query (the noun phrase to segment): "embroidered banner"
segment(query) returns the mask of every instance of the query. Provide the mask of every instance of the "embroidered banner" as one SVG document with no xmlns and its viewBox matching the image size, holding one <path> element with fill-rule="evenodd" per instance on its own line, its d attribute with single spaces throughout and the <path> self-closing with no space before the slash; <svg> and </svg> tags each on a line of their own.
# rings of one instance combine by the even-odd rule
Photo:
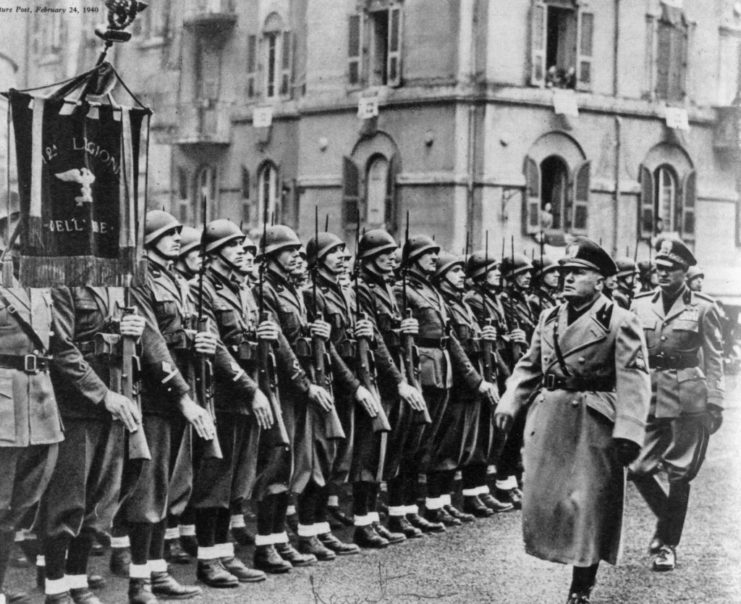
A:
<svg viewBox="0 0 741 604">
<path fill-rule="evenodd" d="M 27 287 L 45 287 L 62 284 L 70 286 L 122 286 L 138 280 L 144 209 L 137 192 L 140 133 L 149 110 L 78 101 L 73 103 L 57 97 L 41 98 L 12 90 L 8 93 L 15 136 L 22 226 L 21 239 L 20 282 Z"/>
</svg>

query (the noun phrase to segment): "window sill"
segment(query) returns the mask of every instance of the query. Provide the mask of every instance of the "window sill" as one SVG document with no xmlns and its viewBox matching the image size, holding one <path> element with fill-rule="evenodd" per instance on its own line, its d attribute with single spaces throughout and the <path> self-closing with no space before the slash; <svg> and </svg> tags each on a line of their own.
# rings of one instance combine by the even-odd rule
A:
<svg viewBox="0 0 741 604">
<path fill-rule="evenodd" d="M 144 39 L 140 40 L 137 46 L 141 49 L 148 49 L 161 47 L 166 44 L 166 38 L 162 36 L 156 36 Z"/>
</svg>

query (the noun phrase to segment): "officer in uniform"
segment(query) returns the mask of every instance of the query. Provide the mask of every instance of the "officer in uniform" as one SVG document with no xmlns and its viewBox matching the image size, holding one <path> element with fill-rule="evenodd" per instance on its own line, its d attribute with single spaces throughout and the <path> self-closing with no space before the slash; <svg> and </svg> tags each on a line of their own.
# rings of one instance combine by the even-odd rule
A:
<svg viewBox="0 0 741 604">
<path fill-rule="evenodd" d="M 697 266 L 690 266 L 687 272 L 686 282 L 689 289 L 695 292 L 701 293 L 705 276 L 704 272 Z"/>
<path fill-rule="evenodd" d="M 528 343 L 531 342 L 538 316 L 535 309 L 531 306 L 527 293 L 531 282 L 533 266 L 523 254 L 514 254 L 502 260 L 502 272 L 508 284 L 500 295 L 505 312 L 506 322 L 510 333 L 516 330 L 517 336 L 511 338 L 510 371 L 527 349 Z M 522 494 L 518 485 L 518 477 L 521 467 L 520 451 L 522 447 L 525 416 L 515 417 L 515 423 L 508 436 L 497 463 L 497 474 L 495 495 L 499 500 L 511 503 L 517 508 L 521 507 Z"/>
<path fill-rule="evenodd" d="M 365 338 L 371 341 L 375 338 L 374 324 L 366 317 L 356 320 L 351 292 L 341 284 L 341 276 L 347 274 L 347 256 L 344 242 L 332 233 L 324 232 L 311 239 L 307 245 L 307 258 L 314 283 L 304 294 L 310 317 L 326 319 L 331 326 L 330 351 L 333 374 L 343 378 L 337 382 L 334 394 L 338 412 L 347 438 L 339 444 L 329 479 L 336 485 L 351 481 L 353 491 L 354 543 L 365 548 L 380 548 L 405 539 L 404 535 L 391 533 L 379 524 L 376 510 L 378 490 L 378 466 L 386 452 L 380 437 L 373 432 L 371 421 L 379 412 L 380 402 L 373 393 L 360 383 L 356 370 L 357 362 L 357 339 Z M 399 383 L 402 378 L 391 361 L 387 350 L 381 340 L 378 359 L 384 359 L 387 370 L 390 364 Z"/>
<path fill-rule="evenodd" d="M 630 257 L 622 257 L 615 260 L 618 271 L 616 275 L 616 285 L 613 291 L 613 298 L 623 309 L 629 309 L 631 305 L 634 295 L 635 280 L 637 269 L 635 262 Z"/>
<path fill-rule="evenodd" d="M 128 523 L 131 546 L 129 597 L 131 604 L 156 602 L 153 592 L 166 598 L 190 598 L 201 594 L 200 588 L 183 586 L 169 574 L 164 556 L 164 540 L 166 517 L 169 508 L 170 486 L 182 440 L 189 423 L 202 440 L 213 440 L 216 435 L 213 420 L 208 412 L 192 399 L 190 386 L 185 377 L 191 371 L 194 354 L 214 356 L 217 338 L 210 332 L 197 332 L 192 347 L 188 335 L 190 317 L 193 313 L 188 298 L 188 284 L 171 268 L 179 253 L 181 224 L 167 212 L 155 210 L 146 214 L 144 240 L 148 270 L 146 282 L 131 289 L 134 303 L 146 320 L 142 340 L 142 397 L 143 427 L 150 447 L 152 460 L 144 463 L 141 475 L 130 498 L 124 503 L 125 517 Z"/>
<path fill-rule="evenodd" d="M 516 366 L 495 414 L 496 425 L 506 432 L 515 417 L 532 400 L 527 412 L 524 449 L 523 532 L 526 552 L 537 557 L 574 566 L 568 604 L 588 603 L 600 560 L 615 564 L 618 558 L 625 481 L 623 468 L 636 458 L 643 440 L 650 395 L 645 342 L 638 317 L 607 299 L 601 292 L 605 277 L 616 272 L 615 264 L 604 250 L 588 238 L 578 237 L 566 249 L 566 257 L 560 261 L 564 276 L 564 303 L 541 314 L 529 350 Z"/>
<path fill-rule="evenodd" d="M 419 325 L 420 383 L 433 422 L 422 431 L 420 447 L 409 473 L 427 473 L 426 519 L 443 527 L 460 525 L 464 516 L 451 503 L 450 497 L 457 461 L 453 463 L 447 452 L 439 447 L 448 427 L 445 423 L 453 380 L 454 366 L 461 379 L 473 390 L 479 389 L 482 395 L 490 396 L 490 385 L 481 380 L 456 338 L 451 336 L 449 330 L 449 315 L 445 301 L 430 281 L 435 272 L 440 248 L 432 239 L 423 235 L 415 235 L 404 242 L 402 258 L 403 283 L 396 285 L 397 302 L 411 310 Z"/>
<path fill-rule="evenodd" d="M 427 409 L 421 393 L 407 382 L 402 373 L 401 348 L 401 334 L 416 336 L 418 332 L 418 321 L 413 318 L 402 318 L 399 307 L 389 282 L 395 266 L 394 258 L 398 245 L 390 234 L 382 229 L 375 229 L 364 233 L 359 242 L 357 256 L 360 263 L 357 298 L 359 310 L 373 320 L 400 374 L 401 380 L 379 376 L 379 392 L 393 431 L 388 436 L 384 471 L 388 492 L 389 530 L 413 538 L 422 537 L 422 531 L 410 523 L 407 514 L 414 514 L 414 521 L 428 529 L 433 526 L 416 513 L 416 501 L 405 494 L 405 485 L 416 483 L 417 475 L 409 475 L 409 463 L 413 459 L 418 436 L 424 423 L 422 413 Z"/>
<path fill-rule="evenodd" d="M 38 503 L 50 479 L 57 460 L 58 446 L 63 439 L 62 424 L 49 373 L 50 353 L 50 338 L 52 330 L 52 300 L 48 290 L 0 287 L 0 326 L 3 336 L 0 340 L 0 464 L 0 583 L 0 603 L 30 604 L 31 599 L 26 593 L 12 593 L 3 591 L 3 583 L 13 545 L 16 526 L 30 509 Z"/>
<path fill-rule="evenodd" d="M 460 374 L 460 366 L 454 365 L 453 380 L 455 396 L 451 396 L 449 408 L 449 421 L 444 422 L 448 426 L 440 445 L 441 452 L 450 457 L 450 462 L 461 468 L 463 493 L 463 518 L 471 520 L 475 517 L 484 518 L 495 513 L 478 498 L 486 484 L 486 469 L 493 443 L 494 429 L 492 411 L 499 399 L 497 385 L 485 381 L 483 375 L 483 363 L 487 361 L 490 367 L 494 367 L 494 347 L 490 350 L 488 359 L 484 359 L 481 341 L 484 337 L 494 344 L 497 336 L 496 329 L 492 324 L 481 329 L 472 310 L 463 299 L 465 276 L 463 258 L 443 251 L 439 255 L 433 281 L 437 286 L 447 305 L 452 333 L 457 339 L 474 367 L 474 372 L 468 376 Z M 471 387 L 474 383 L 479 383 L 475 389 Z"/>
<path fill-rule="evenodd" d="M 291 491 L 297 495 L 298 532 L 304 552 L 311 550 L 312 554 L 301 554 L 289 546 L 286 540 L 277 544 L 278 552 L 282 555 L 291 548 L 290 560 L 294 566 L 316 563 L 316 559 L 331 560 L 337 555 L 353 554 L 360 551 L 356 545 L 343 543 L 330 532 L 326 516 L 326 482 L 329 475 L 336 448 L 335 439 L 345 436 L 327 430 L 328 420 L 336 413 L 333 399 L 327 388 L 331 382 L 314 383 L 299 387 L 292 381 L 291 373 L 279 365 L 278 372 L 283 415 L 292 445 L 294 470 L 291 479 Z M 319 338 L 326 342 L 330 338 L 331 327 L 325 320 L 317 319 L 309 323 L 303 295 L 296 287 L 293 280 L 302 243 L 291 229 L 283 225 L 274 225 L 266 228 L 259 249 L 267 257 L 263 289 L 263 304 L 280 326 L 283 333 L 299 358 L 291 372 L 299 371 L 299 360 L 308 374 L 314 374 L 310 337 Z M 256 548 L 255 566 L 261 568 L 262 555 L 270 551 L 267 544 L 263 550 Z"/>
<path fill-rule="evenodd" d="M 100 600 L 89 590 L 87 572 L 88 560 L 96 532 L 108 530 L 117 507 L 121 490 L 126 450 L 123 430 L 118 420 L 130 431 L 140 429 L 141 414 L 135 402 L 110 389 L 112 364 L 121 363 L 115 354 L 101 350 L 96 338 L 101 334 L 139 339 L 144 330 L 144 318 L 134 313 L 121 314 L 125 305 L 123 288 L 85 287 L 70 288 L 59 287 L 52 290 L 56 332 L 61 344 L 51 374 L 65 428 L 65 440 L 60 444 L 57 464 L 42 501 L 39 525 L 44 536 L 44 547 L 47 603 L 69 602 L 94 604 Z"/>
<path fill-rule="evenodd" d="M 240 508 L 250 495 L 256 473 L 258 429 L 267 430 L 273 425 L 273 417 L 269 401 L 251 377 L 232 355 L 231 351 L 247 332 L 273 342 L 278 339 L 278 327 L 270 320 L 257 325 L 256 307 L 241 283 L 244 252 L 243 243 L 244 235 L 236 224 L 226 219 L 218 219 L 206 224 L 202 243 L 208 265 L 201 279 L 191 283 L 192 305 L 200 310 L 219 339 L 214 360 L 214 401 L 218 439 L 224 456 L 220 459 L 203 456 L 197 463 L 191 504 L 196 511 L 196 531 L 198 542 L 197 578 L 211 587 L 225 588 L 234 587 L 240 582 L 264 581 L 265 573 L 247 568 L 234 554 L 233 544 L 228 540 L 232 507 Z"/>
<path fill-rule="evenodd" d="M 559 266 L 557 262 L 546 256 L 533 259 L 532 263 L 533 267 L 533 285 L 532 292 L 529 296 L 530 305 L 533 309 L 536 317 L 544 310 L 551 308 L 559 302 L 558 298 L 559 278 Z"/>
<path fill-rule="evenodd" d="M 656 242 L 656 264 L 659 281 L 659 290 L 636 296 L 632 308 L 642 325 L 647 340 L 652 389 L 651 405 L 645 441 L 640 456 L 631 467 L 636 486 L 658 519 L 655 534 L 649 549 L 654 556 L 652 568 L 657 571 L 673 570 L 676 563 L 676 548 L 680 541 L 687 511 L 691 483 L 703 463 L 709 438 L 721 425 L 724 393 L 720 321 L 717 306 L 711 297 L 690 290 L 685 283 L 688 269 L 697 263 L 688 247 L 678 239 L 662 238 Z M 670 490 L 665 493 L 655 474 L 661 470 L 666 471 Z"/>
</svg>

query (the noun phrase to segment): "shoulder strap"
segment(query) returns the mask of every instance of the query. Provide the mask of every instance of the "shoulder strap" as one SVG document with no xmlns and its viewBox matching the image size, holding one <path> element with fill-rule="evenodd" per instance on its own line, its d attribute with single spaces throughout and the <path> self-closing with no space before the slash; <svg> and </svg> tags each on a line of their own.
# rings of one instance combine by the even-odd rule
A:
<svg viewBox="0 0 741 604">
<path fill-rule="evenodd" d="M 12 315 L 26 335 L 40 351 L 46 351 L 47 347 L 43 342 L 35 330 L 18 311 L 14 305 L 8 301 L 4 294 L 0 290 L 0 302 L 6 305 L 7 312 Z"/>
</svg>

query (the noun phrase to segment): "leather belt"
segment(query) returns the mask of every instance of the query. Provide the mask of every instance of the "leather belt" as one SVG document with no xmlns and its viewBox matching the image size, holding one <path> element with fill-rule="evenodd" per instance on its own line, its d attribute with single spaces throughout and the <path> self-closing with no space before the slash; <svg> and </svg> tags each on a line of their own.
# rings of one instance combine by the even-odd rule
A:
<svg viewBox="0 0 741 604">
<path fill-rule="evenodd" d="M 436 348 L 445 349 L 448 347 L 449 337 L 445 336 L 439 338 L 420 338 L 416 339 L 416 343 L 419 347 L 430 348 Z"/>
<path fill-rule="evenodd" d="M 47 371 L 52 358 L 45 356 L 33 354 L 27 354 L 25 355 L 0 355 L 0 367 L 22 371 L 28 374 L 36 374 L 42 371 Z"/>
<path fill-rule="evenodd" d="M 668 355 L 661 353 L 659 354 L 649 356 L 649 368 L 662 370 L 671 369 L 683 369 L 696 367 L 700 364 L 696 354 L 690 355 Z"/>
<path fill-rule="evenodd" d="M 614 379 L 610 378 L 593 378 L 581 376 L 572 376 L 566 377 L 558 375 L 554 373 L 546 373 L 543 379 L 543 385 L 546 390 L 589 391 L 613 391 L 615 387 Z"/>
</svg>

